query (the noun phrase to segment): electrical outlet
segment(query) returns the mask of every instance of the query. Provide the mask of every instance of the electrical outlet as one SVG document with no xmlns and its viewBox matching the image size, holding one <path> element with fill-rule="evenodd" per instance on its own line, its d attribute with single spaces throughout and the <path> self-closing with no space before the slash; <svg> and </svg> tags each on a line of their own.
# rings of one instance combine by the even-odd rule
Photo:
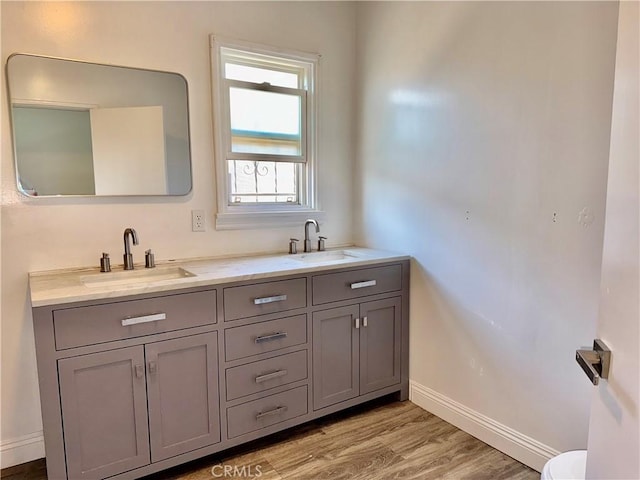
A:
<svg viewBox="0 0 640 480">
<path fill-rule="evenodd" d="M 205 214 L 203 210 L 192 210 L 192 232 L 206 232 L 205 223 Z"/>
</svg>

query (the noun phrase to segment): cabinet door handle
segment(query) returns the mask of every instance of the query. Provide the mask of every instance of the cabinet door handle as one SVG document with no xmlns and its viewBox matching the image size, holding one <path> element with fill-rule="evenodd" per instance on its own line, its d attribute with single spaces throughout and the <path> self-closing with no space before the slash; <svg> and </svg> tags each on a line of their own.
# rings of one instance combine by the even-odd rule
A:
<svg viewBox="0 0 640 480">
<path fill-rule="evenodd" d="M 285 301 L 287 300 L 287 295 L 285 294 L 283 295 L 279 295 L 267 297 L 257 298 L 256 297 L 253 301 L 254 304 L 257 305 L 272 303 L 276 302 Z"/>
<path fill-rule="evenodd" d="M 135 376 L 138 378 L 142 378 L 144 374 L 144 369 L 142 365 L 136 365 L 134 366 Z"/>
<path fill-rule="evenodd" d="M 263 412 L 256 414 L 256 420 L 269 416 L 274 415 L 278 415 L 283 413 L 287 411 L 287 407 L 285 406 L 280 406 L 271 410 Z"/>
<path fill-rule="evenodd" d="M 358 329 L 360 328 L 360 318 L 356 317 L 355 320 L 355 328 Z"/>
<path fill-rule="evenodd" d="M 126 318 L 121 321 L 122 326 L 128 326 L 137 324 L 153 322 L 167 319 L 165 313 L 157 313 L 159 314 L 154 314 L 142 316 Z"/>
<path fill-rule="evenodd" d="M 367 327 L 368 325 L 368 320 L 367 316 L 364 316 L 362 320 L 363 322 L 363 327 Z"/>
<path fill-rule="evenodd" d="M 260 343 L 262 342 L 274 340 L 287 337 L 287 332 L 277 332 L 272 334 L 261 336 L 259 336 L 255 338 L 255 343 Z"/>
<path fill-rule="evenodd" d="M 150 374 L 154 374 L 157 373 L 157 363 L 154 361 L 150 361 L 148 365 L 148 369 Z"/>
<path fill-rule="evenodd" d="M 266 374 L 260 375 L 255 377 L 255 382 L 258 383 L 264 382 L 273 379 L 281 377 L 287 375 L 288 371 L 284 369 L 282 369 Z"/>
<path fill-rule="evenodd" d="M 350 285 L 351 289 L 356 289 L 369 287 L 374 286 L 377 284 L 376 280 L 368 280 L 370 281 L 355 282 Z"/>
</svg>

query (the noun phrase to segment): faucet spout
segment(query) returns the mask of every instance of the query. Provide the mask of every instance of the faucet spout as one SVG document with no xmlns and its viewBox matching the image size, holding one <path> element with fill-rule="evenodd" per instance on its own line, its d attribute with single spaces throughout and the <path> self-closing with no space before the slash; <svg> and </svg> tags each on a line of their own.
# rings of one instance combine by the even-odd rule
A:
<svg viewBox="0 0 640 480">
<path fill-rule="evenodd" d="M 312 219 L 308 219 L 305 223 L 305 232 L 304 247 L 304 251 L 305 253 L 313 251 L 311 249 L 311 241 L 309 237 L 309 226 L 314 224 L 316 233 L 320 233 L 320 229 L 318 224 L 316 220 Z"/>
<path fill-rule="evenodd" d="M 139 245 L 138 237 L 136 231 L 132 228 L 126 228 L 123 235 L 124 239 L 124 270 L 134 270 L 133 255 L 131 254 L 131 250 L 129 242 L 129 237 L 133 241 L 133 245 Z"/>
</svg>

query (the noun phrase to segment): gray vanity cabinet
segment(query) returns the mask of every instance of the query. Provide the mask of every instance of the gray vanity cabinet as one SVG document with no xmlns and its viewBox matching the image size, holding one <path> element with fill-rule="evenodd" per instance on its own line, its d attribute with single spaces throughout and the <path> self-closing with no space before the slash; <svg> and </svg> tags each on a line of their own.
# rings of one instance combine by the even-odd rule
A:
<svg viewBox="0 0 640 480">
<path fill-rule="evenodd" d="M 216 443 L 220 441 L 217 343 L 217 331 L 203 334 L 178 338 L 145 345 L 151 461 L 155 462 Z"/>
<path fill-rule="evenodd" d="M 307 301 L 307 277 L 284 280 L 271 280 L 223 288 L 225 330 L 225 413 L 227 438 L 232 441 L 239 438 L 249 439 L 265 435 L 270 430 L 309 413 L 309 355 Z M 245 325 L 233 326 L 239 322 Z"/>
<path fill-rule="evenodd" d="M 365 394 L 400 383 L 400 369 L 402 344 L 401 335 L 401 297 L 392 298 L 314 312 L 313 317 L 313 365 L 314 409 L 317 410 Z"/>
<path fill-rule="evenodd" d="M 358 364 L 359 354 L 359 336 L 354 324 L 359 317 L 359 307 L 356 305 L 315 312 L 313 316 L 313 401 L 315 410 L 356 397 L 359 393 L 359 368 Z"/>
<path fill-rule="evenodd" d="M 148 464 L 150 460 L 147 417 L 147 402 L 144 367 L 144 352 L 141 346 L 132 347 L 62 359 L 58 363 L 67 470 L 69 479 L 90 479 L 107 477 Z"/>
<path fill-rule="evenodd" d="M 33 315 L 48 478 L 59 480 L 134 480 L 386 395 L 408 399 L 409 261 L 403 259 L 367 264 L 318 267 L 309 271 L 224 283 L 118 297 L 113 295 L 70 303 L 41 304 L 33 307 Z"/>
<path fill-rule="evenodd" d="M 401 346 L 401 300 L 398 296 L 390 299 L 368 302 L 360 305 L 361 324 L 360 329 L 359 367 L 360 393 L 362 395 L 400 383 Z"/>
<path fill-rule="evenodd" d="M 202 334 L 59 360 L 60 384 L 68 475 L 70 479 L 103 478 L 215 443 L 220 441 L 218 394 L 217 332 Z"/>
</svg>

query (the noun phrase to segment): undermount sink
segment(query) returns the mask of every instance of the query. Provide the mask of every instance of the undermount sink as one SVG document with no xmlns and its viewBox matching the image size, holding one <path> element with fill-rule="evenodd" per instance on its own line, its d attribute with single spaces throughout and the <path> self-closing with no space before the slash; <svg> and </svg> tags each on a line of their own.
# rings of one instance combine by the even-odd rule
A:
<svg viewBox="0 0 640 480">
<path fill-rule="evenodd" d="M 307 253 L 299 255 L 292 255 L 291 258 L 298 261 L 309 263 L 321 263 L 337 261 L 346 261 L 358 258 L 362 258 L 362 256 L 347 250 L 336 250 L 334 251 L 327 251 Z"/>
<path fill-rule="evenodd" d="M 136 285 L 192 277 L 196 275 L 180 267 L 169 267 L 161 268 L 144 269 L 114 272 L 110 272 L 83 276 L 80 279 L 86 287 L 98 287 L 113 286 Z"/>
</svg>

